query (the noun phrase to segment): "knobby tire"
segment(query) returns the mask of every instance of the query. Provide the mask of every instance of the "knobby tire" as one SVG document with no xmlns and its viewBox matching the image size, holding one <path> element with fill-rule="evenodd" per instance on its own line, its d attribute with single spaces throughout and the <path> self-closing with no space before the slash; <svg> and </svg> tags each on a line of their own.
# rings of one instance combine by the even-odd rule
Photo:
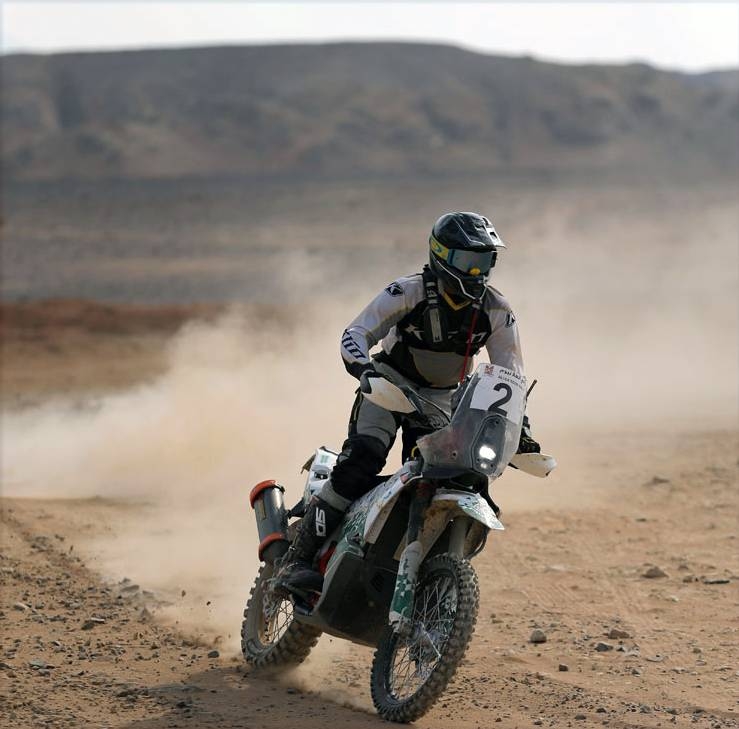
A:
<svg viewBox="0 0 739 729">
<path fill-rule="evenodd" d="M 412 695 L 405 697 L 394 695 L 391 687 L 396 649 L 411 652 L 388 625 L 375 652 L 371 677 L 371 690 L 373 702 L 378 713 L 386 720 L 403 723 L 412 722 L 426 713 L 438 699 L 452 679 L 466 651 L 475 627 L 479 604 L 479 590 L 477 576 L 469 561 L 446 553 L 432 558 L 422 566 L 416 593 L 416 609 L 414 619 L 418 616 L 418 601 L 426 586 L 433 584 L 434 580 L 452 578 L 456 588 L 456 610 L 452 618 L 447 618 L 452 624 L 442 645 L 435 650 L 441 655 L 428 676 Z"/>
<path fill-rule="evenodd" d="M 290 621 L 273 641 L 264 641 L 264 627 L 263 604 L 265 583 L 273 575 L 273 566 L 263 563 L 253 585 L 244 613 L 241 634 L 241 643 L 242 653 L 246 661 L 257 670 L 268 670 L 282 666 L 297 665 L 304 661 L 321 636 L 321 630 L 301 623 L 291 617 L 285 619 Z"/>
</svg>

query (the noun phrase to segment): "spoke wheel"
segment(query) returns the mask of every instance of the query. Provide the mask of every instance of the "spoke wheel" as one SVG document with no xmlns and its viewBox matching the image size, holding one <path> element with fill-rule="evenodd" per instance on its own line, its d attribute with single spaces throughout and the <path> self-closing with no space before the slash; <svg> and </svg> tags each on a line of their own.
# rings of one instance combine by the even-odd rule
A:
<svg viewBox="0 0 739 729">
<path fill-rule="evenodd" d="M 261 642 L 265 645 L 277 643 L 286 632 L 293 620 L 293 604 L 288 598 L 283 598 L 273 604 L 263 602 L 262 609 L 262 618 L 259 633 Z"/>
<path fill-rule="evenodd" d="M 400 637 L 388 627 L 382 637 L 376 651 L 372 669 L 372 698 L 378 713 L 386 719 L 398 722 L 410 722 L 425 714 L 446 688 L 464 655 L 475 625 L 479 601 L 479 592 L 476 575 L 469 562 L 450 555 L 438 555 L 424 564 L 416 591 L 411 631 L 407 637 Z"/>
<path fill-rule="evenodd" d="M 295 619 L 292 601 L 287 598 L 271 598 L 266 588 L 268 580 L 272 577 L 274 570 L 272 565 L 264 564 L 259 571 L 244 612 L 241 635 L 242 652 L 247 662 L 258 669 L 299 664 L 306 658 L 322 632 L 314 627 L 300 623 Z"/>
</svg>

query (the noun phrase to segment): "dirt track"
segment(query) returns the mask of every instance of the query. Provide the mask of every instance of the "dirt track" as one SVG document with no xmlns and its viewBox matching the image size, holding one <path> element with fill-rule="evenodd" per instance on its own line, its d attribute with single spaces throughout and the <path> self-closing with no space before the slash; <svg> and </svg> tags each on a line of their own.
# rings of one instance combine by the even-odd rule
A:
<svg viewBox="0 0 739 729">
<path fill-rule="evenodd" d="M 129 384 L 156 377 L 167 368 L 166 339 L 148 327 L 128 332 L 6 327 L 3 372 L 5 408 L 40 402 L 59 389 L 84 400 L 85 393 L 123 388 L 123 400 L 106 401 L 88 411 L 75 405 L 38 434 L 20 465 L 64 493 L 82 479 L 96 494 L 124 466 L 131 465 L 124 488 L 143 480 L 144 490 L 176 482 L 155 505 L 131 498 L 52 499 L 8 498 L 9 481 L 2 499 L 0 713 L 13 727 L 263 727 L 386 726 L 372 711 L 368 686 L 371 651 L 324 637 L 306 665 L 277 681 L 249 674 L 235 648 L 256 542 L 242 484 L 245 457 L 238 429 L 243 413 L 238 408 L 217 418 L 203 406 L 223 408 L 234 398 L 230 372 L 243 384 L 243 362 L 207 330 L 184 349 L 187 399 L 181 400 L 181 369 L 137 393 Z M 418 726 L 425 729 L 551 726 L 653 727 L 674 725 L 702 729 L 739 726 L 739 550 L 736 428 L 692 431 L 688 424 L 640 421 L 639 426 L 577 430 L 549 427 L 545 444 L 560 458 L 560 468 L 546 482 L 506 473 L 495 493 L 508 530 L 492 536 L 484 553 L 474 561 L 481 583 L 481 609 L 472 645 L 452 687 Z M 222 482 L 201 466 L 214 452 L 195 448 L 204 434 L 235 440 L 235 459 L 224 475 L 237 481 L 237 492 L 211 492 Z M 191 352 L 210 348 L 204 379 L 193 379 Z M 174 405 L 171 417 L 144 429 L 146 414 L 164 418 L 157 395 Z M 205 420 L 192 434 L 175 429 L 195 413 Z M 218 632 L 192 628 L 217 610 Z M 229 601 L 206 581 L 212 574 L 227 585 Z M 534 627 L 547 633 L 545 644 L 528 642 Z M 272 457 L 262 437 L 258 470 Z M 299 443 L 284 461 L 298 462 L 306 443 Z M 48 411 L 31 409 L 30 423 L 43 422 Z M 144 446 L 170 428 L 176 438 Z M 136 414 L 131 431 L 119 427 L 132 410 Z M 651 567 L 659 567 L 666 576 L 645 577 Z M 337 392 L 337 413 L 349 398 Z M 216 449 L 218 464 L 233 454 Z M 102 446 L 89 432 L 102 429 Z"/>
<path fill-rule="evenodd" d="M 504 517 L 508 530 L 492 539 L 475 565 L 481 579 L 482 603 L 476 635 L 454 685 L 418 727 L 567 726 L 655 727 L 666 725 L 704 727 L 738 726 L 737 687 L 739 683 L 736 440 L 732 431 L 701 434 L 644 435 L 619 444 L 633 455 L 628 462 L 598 440 L 593 454 L 603 473 L 598 498 L 580 508 L 535 510 L 516 508 Z M 137 506 L 93 499 L 73 501 L 4 499 L 2 564 L 2 712 L 13 726 L 192 727 L 380 726 L 385 724 L 370 713 L 368 685 L 369 650 L 337 651 L 335 640 L 328 655 L 323 638 L 315 659 L 282 681 L 263 680 L 245 671 L 238 657 L 222 650 L 219 658 L 207 658 L 214 646 L 199 644 L 157 616 L 159 599 L 127 584 L 109 584 L 76 556 L 85 543 Z M 547 633 L 547 643 L 535 645 L 527 641 L 535 626 Z M 645 578 L 649 566 L 660 566 L 666 577 Z M 614 628 L 624 637 L 607 637 Z M 655 467 L 653 452 L 662 455 Z M 598 651 L 599 641 L 611 648 Z"/>
</svg>

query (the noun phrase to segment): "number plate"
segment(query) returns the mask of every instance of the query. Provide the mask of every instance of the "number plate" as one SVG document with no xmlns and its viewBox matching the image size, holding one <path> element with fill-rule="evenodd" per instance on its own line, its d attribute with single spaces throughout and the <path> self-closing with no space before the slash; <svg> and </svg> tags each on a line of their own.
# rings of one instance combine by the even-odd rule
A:
<svg viewBox="0 0 739 729">
<path fill-rule="evenodd" d="M 498 414 L 517 424 L 522 421 L 525 396 L 525 377 L 510 370 L 497 365 L 483 365 L 479 371 L 479 379 L 470 402 L 470 408 Z"/>
</svg>

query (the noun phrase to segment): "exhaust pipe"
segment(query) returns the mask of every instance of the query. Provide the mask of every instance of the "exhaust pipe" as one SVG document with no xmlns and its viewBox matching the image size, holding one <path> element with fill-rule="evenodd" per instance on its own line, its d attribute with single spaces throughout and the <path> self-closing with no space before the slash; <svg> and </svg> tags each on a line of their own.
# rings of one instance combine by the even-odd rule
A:
<svg viewBox="0 0 739 729">
<path fill-rule="evenodd" d="M 284 488 L 273 480 L 267 480 L 259 483 L 253 488 L 250 494 L 250 503 L 255 512 L 260 542 L 258 549 L 259 560 L 272 564 L 286 553 L 289 546 L 289 542 L 286 534 L 287 526 L 287 516 L 284 506 Z"/>
</svg>

